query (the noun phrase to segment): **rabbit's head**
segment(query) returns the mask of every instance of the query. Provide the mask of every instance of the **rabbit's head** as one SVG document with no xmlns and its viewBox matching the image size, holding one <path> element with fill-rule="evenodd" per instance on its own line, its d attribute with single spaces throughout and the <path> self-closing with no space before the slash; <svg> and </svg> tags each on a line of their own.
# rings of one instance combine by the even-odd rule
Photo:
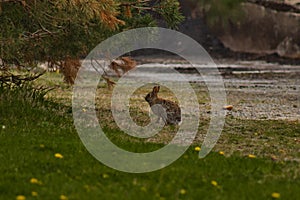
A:
<svg viewBox="0 0 300 200">
<path fill-rule="evenodd" d="M 145 99 L 150 105 L 154 104 L 155 100 L 159 99 L 158 98 L 157 93 L 159 92 L 160 86 L 157 86 L 153 87 L 153 88 L 152 92 L 148 93 L 145 98 Z"/>
</svg>

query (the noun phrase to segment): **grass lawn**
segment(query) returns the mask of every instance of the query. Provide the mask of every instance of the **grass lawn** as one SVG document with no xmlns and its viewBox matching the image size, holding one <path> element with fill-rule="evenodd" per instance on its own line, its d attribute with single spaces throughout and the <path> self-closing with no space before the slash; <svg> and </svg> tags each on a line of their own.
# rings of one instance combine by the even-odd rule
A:
<svg viewBox="0 0 300 200">
<path fill-rule="evenodd" d="M 80 200 L 91 199 L 209 199 L 275 199 L 280 193 L 280 199 L 299 199 L 300 187 L 299 156 L 300 122 L 238 120 L 231 117 L 227 118 L 223 134 L 213 152 L 203 159 L 199 159 L 195 147 L 200 146 L 202 137 L 198 136 L 194 143 L 182 157 L 168 167 L 154 172 L 142 174 L 133 174 L 121 172 L 111 169 L 99 162 L 89 154 L 81 142 L 73 125 L 71 107 L 61 99 L 52 100 L 54 93 L 50 94 L 52 101 L 45 101 L 37 95 L 34 100 L 26 94 L 30 93 L 30 87 L 22 90 L 9 91 L 1 88 L 0 98 L 0 200 L 16 199 L 20 194 L 28 199 L 76 199 Z M 105 128 L 107 136 L 128 150 L 145 152 L 160 148 L 165 144 L 160 140 L 137 140 L 123 136 L 123 133 L 112 124 Z M 200 136 L 206 129 L 199 127 Z M 170 129 L 166 128 L 162 131 L 167 134 Z M 249 157 L 248 154 L 255 154 L 254 158 Z M 70 90 L 66 89 L 66 93 L 70 95 Z"/>
</svg>

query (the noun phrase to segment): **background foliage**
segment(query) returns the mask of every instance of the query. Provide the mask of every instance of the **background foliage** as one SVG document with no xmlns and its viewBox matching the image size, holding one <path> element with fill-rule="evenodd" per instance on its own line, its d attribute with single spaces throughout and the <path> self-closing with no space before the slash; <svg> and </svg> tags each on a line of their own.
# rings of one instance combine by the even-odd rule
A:
<svg viewBox="0 0 300 200">
<path fill-rule="evenodd" d="M 248 0 L 224 0 L 220 1 L 216 0 L 195 0 L 200 8 L 201 6 L 203 13 L 204 11 L 205 18 L 210 26 L 226 26 L 232 22 L 232 21 L 236 21 L 242 18 L 243 16 L 243 11 L 242 11 L 240 6 L 242 2 L 246 2 Z"/>
<path fill-rule="evenodd" d="M 106 38 L 118 32 L 128 29 L 146 26 L 153 26 L 157 25 L 157 20 L 162 19 L 169 27 L 174 28 L 184 19 L 179 10 L 179 4 L 177 0 L 160 0 L 156 1 L 144 0 L 133 0 L 129 1 L 119 0 L 67 0 L 34 1 L 32 0 L 6 0 L 0 2 L 0 14 L 1 32 L 0 39 L 1 43 L 0 50 L 1 66 L 12 64 L 19 66 L 35 66 L 37 61 L 58 60 L 64 59 L 66 56 L 77 57 L 86 55 L 94 46 Z"/>
</svg>

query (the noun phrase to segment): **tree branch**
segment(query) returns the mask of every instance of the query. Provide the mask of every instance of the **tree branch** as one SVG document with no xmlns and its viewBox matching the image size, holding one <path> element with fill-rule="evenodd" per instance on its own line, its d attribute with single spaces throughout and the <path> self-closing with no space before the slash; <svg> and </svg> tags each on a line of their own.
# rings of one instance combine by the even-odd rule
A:
<svg viewBox="0 0 300 200">
<path fill-rule="evenodd" d="M 130 6 L 139 4 L 143 3 L 147 3 L 151 1 L 152 0 L 144 0 L 144 1 L 130 2 L 121 3 L 118 5 L 123 6 Z"/>
</svg>

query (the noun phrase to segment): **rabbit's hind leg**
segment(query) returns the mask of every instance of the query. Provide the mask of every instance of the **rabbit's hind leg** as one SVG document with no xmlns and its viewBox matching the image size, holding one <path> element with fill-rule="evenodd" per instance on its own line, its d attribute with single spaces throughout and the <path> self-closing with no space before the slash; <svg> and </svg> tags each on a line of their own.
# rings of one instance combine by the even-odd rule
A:
<svg viewBox="0 0 300 200">
<path fill-rule="evenodd" d="M 161 117 L 159 116 L 156 121 L 156 123 L 159 123 Z"/>
<path fill-rule="evenodd" d="M 169 123 L 169 121 L 167 115 L 162 115 L 161 117 L 165 125 L 168 125 Z"/>
</svg>

